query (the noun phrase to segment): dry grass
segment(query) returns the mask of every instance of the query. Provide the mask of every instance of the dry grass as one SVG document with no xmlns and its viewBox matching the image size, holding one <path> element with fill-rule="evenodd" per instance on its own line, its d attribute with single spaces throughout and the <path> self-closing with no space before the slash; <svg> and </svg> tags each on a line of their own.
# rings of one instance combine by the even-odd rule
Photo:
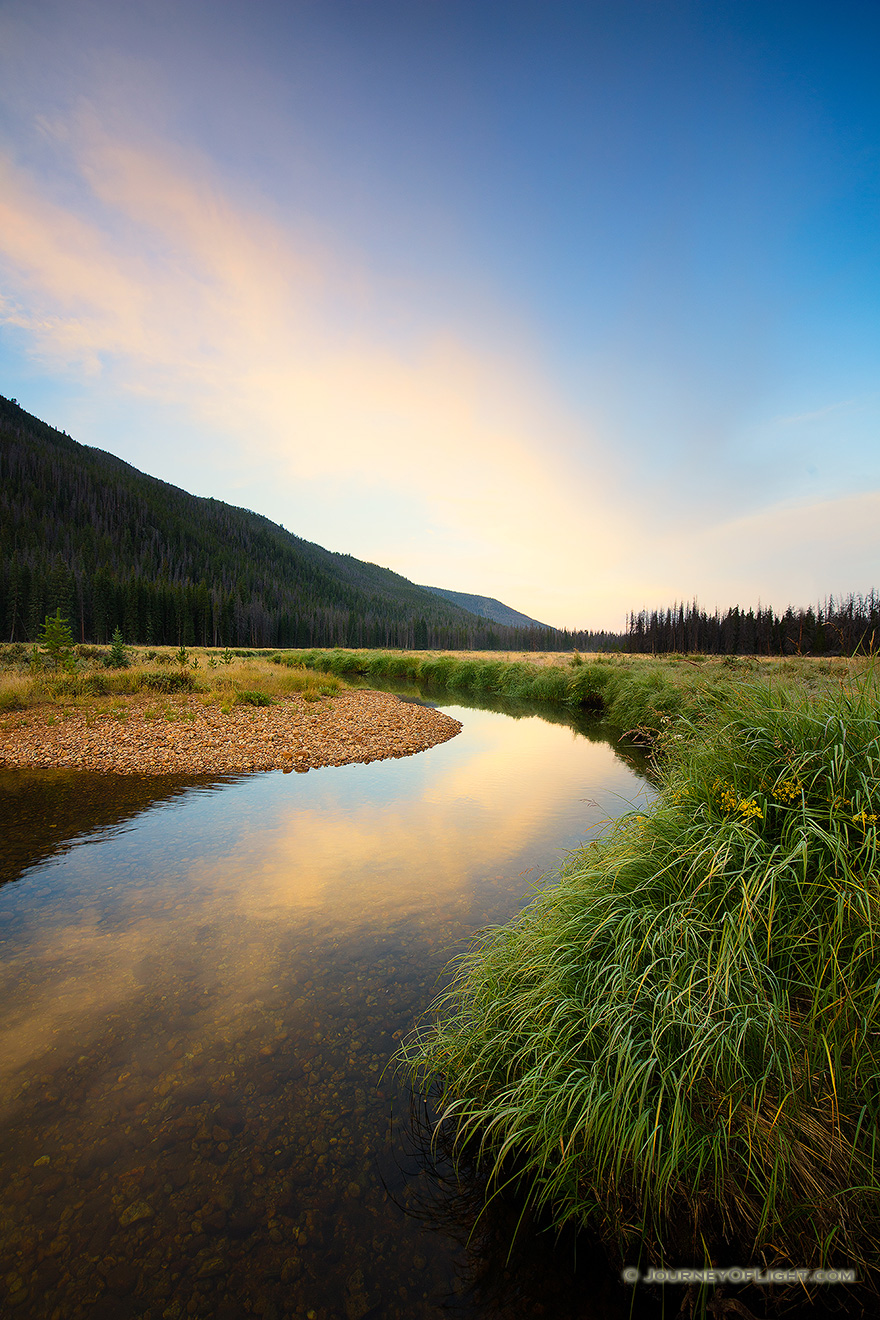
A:
<svg viewBox="0 0 880 1320">
<path fill-rule="evenodd" d="M 78 647 L 70 669 L 59 669 L 43 661 L 35 663 L 30 652 L 21 646 L 0 646 L 0 713 L 9 713 L 39 706 L 70 708 L 100 708 L 110 697 L 121 703 L 138 694 L 155 692 L 158 697 L 181 693 L 198 694 L 203 702 L 229 707 L 235 704 L 265 704 L 299 692 L 309 701 L 336 694 L 347 686 L 335 675 L 319 674 L 299 666 L 272 664 L 271 654 L 235 655 L 205 648 L 189 648 L 185 664 L 179 663 L 174 648 L 130 649 L 127 668 L 107 668 L 103 661 L 110 648 Z"/>
</svg>

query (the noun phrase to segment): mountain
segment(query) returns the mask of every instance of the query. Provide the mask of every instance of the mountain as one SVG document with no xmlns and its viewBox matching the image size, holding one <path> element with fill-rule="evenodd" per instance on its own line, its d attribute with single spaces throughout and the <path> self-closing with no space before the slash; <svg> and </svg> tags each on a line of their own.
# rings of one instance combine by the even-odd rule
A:
<svg viewBox="0 0 880 1320">
<path fill-rule="evenodd" d="M 426 586 L 422 589 L 433 593 L 465 609 L 473 614 L 505 626 L 520 628 L 537 628 L 554 630 L 549 626 L 525 615 L 496 599 L 437 587 Z"/>
<path fill-rule="evenodd" d="M 569 634 L 536 626 L 507 626 L 461 606 L 457 594 L 427 590 L 382 567 L 330 551 L 298 537 L 256 513 L 209 498 L 198 497 L 148 475 L 103 450 L 83 446 L 0 395 L 0 624 L 8 641 L 33 641 L 46 614 L 60 608 L 80 640 L 106 642 L 118 625 L 127 642 L 221 646 L 343 646 L 466 649 L 563 649 L 585 645 L 586 634 Z"/>
</svg>

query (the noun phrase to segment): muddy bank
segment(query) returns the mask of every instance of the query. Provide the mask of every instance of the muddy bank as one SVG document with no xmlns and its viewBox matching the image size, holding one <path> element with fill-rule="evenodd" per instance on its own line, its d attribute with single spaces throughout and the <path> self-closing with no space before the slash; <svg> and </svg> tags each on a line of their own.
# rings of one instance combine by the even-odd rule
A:
<svg viewBox="0 0 880 1320">
<path fill-rule="evenodd" d="M 310 702 L 298 693 L 267 707 L 237 706 L 225 708 L 192 695 L 157 699 L 140 696 L 114 699 L 112 706 L 81 708 L 39 707 L 7 717 L 0 724 L 0 767 L 67 767 L 127 774 L 233 773 L 275 769 L 303 771 L 314 768 L 408 756 L 453 738 L 461 729 L 460 723 L 442 712 L 403 701 L 387 693 L 356 690 Z"/>
</svg>

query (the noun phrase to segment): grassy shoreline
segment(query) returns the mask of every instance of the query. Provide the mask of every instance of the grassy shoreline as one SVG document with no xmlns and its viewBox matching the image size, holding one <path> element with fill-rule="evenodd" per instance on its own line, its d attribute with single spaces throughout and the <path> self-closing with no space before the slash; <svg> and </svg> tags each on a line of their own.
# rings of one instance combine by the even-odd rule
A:
<svg viewBox="0 0 880 1320">
<path fill-rule="evenodd" d="M 661 792 L 651 809 L 626 816 L 604 839 L 575 854 L 514 922 L 484 933 L 457 967 L 454 982 L 400 1054 L 416 1088 L 437 1101 L 441 1140 L 488 1173 L 490 1188 L 516 1183 L 529 1207 L 555 1224 L 587 1227 L 623 1265 L 857 1268 L 864 1296 L 877 1297 L 880 1248 L 880 856 L 880 689 L 870 660 L 599 657 L 564 664 L 449 656 L 338 652 L 298 653 L 299 662 L 339 676 L 410 680 L 440 691 L 501 695 L 591 711 L 620 728 L 640 730 L 658 753 Z M 743 1293 L 755 1309 L 820 1304 L 822 1289 L 802 1285 Z M 705 1315 L 712 1292 L 708 1288 L 693 1304 Z"/>
<path fill-rule="evenodd" d="M 513 653 L 504 659 L 490 653 L 458 653 L 340 650 L 298 650 L 284 653 L 285 662 L 334 676 L 417 683 L 435 691 L 497 697 L 583 711 L 598 716 L 616 728 L 641 731 L 648 739 L 656 739 L 669 725 L 682 719 L 700 720 L 713 711 L 736 705 L 738 691 L 748 682 L 815 696 L 847 688 L 869 670 L 872 663 L 864 658 L 817 659 L 810 657 L 763 658 L 678 655 L 651 657 L 624 654 L 583 656 L 564 653 Z"/>
<path fill-rule="evenodd" d="M 776 658 L 606 655 L 583 656 L 566 653 L 507 653 L 383 651 L 188 648 L 183 655 L 171 647 L 126 647 L 127 665 L 109 668 L 110 646 L 76 645 L 65 666 L 52 664 L 44 655 L 35 659 L 33 646 L 0 643 L 0 714 L 42 704 L 87 704 L 105 697 L 125 697 L 139 692 L 203 694 L 206 699 L 237 702 L 249 691 L 271 698 L 295 691 L 324 697 L 344 688 L 346 678 L 419 684 L 434 691 L 504 699 L 595 715 L 619 729 L 637 730 L 653 740 L 671 723 L 683 718 L 700 719 L 708 712 L 735 703 L 737 691 L 746 680 L 815 695 L 850 685 L 871 663 L 863 659 Z"/>
<path fill-rule="evenodd" d="M 606 718 L 650 732 L 660 750 L 661 793 L 651 809 L 624 817 L 606 838 L 577 853 L 515 921 L 483 934 L 457 968 L 455 981 L 400 1055 L 418 1090 L 436 1096 L 443 1138 L 490 1173 L 490 1187 L 514 1178 L 530 1204 L 557 1225 L 576 1224 L 598 1232 L 621 1264 L 856 1267 L 866 1288 L 876 1296 L 880 1229 L 880 981 L 880 856 L 880 693 L 871 664 L 798 661 L 759 667 L 701 666 L 698 680 L 664 661 L 649 670 L 628 658 L 600 683 L 584 681 L 585 664 L 552 679 L 571 705 L 599 690 Z"/>
</svg>

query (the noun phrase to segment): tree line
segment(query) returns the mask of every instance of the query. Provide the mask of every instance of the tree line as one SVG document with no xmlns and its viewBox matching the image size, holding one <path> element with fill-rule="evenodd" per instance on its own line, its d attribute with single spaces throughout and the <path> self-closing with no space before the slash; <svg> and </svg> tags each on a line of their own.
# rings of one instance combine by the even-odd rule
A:
<svg viewBox="0 0 880 1320">
<path fill-rule="evenodd" d="M 744 609 L 734 606 L 723 613 L 717 610 L 711 616 L 694 601 L 688 605 L 677 603 L 667 610 L 643 611 L 628 614 L 623 649 L 636 653 L 695 653 L 727 655 L 849 655 L 874 652 L 880 645 L 880 595 L 873 589 L 864 595 L 851 594 L 837 599 L 831 596 L 813 607 L 795 610 L 790 607 L 780 616 L 772 608 Z"/>
<path fill-rule="evenodd" d="M 559 632 L 551 628 L 508 627 L 481 618 L 383 568 L 310 544 L 256 513 L 193 495 L 149 476 L 105 452 L 82 445 L 0 396 L 0 626 L 4 640 L 34 642 L 46 616 L 60 609 L 78 641 L 108 643 L 117 627 L 129 643 L 199 646 L 408 648 L 413 649 L 590 649 L 605 643 L 606 634 Z"/>
<path fill-rule="evenodd" d="M 629 613 L 623 633 L 503 625 L 484 619 L 382 567 L 322 549 L 253 512 L 194 495 L 144 474 L 106 452 L 81 445 L 0 395 L 0 638 L 15 642 L 35 642 L 46 616 L 60 610 L 78 641 L 108 643 L 117 628 L 128 642 L 142 644 L 251 647 L 355 647 L 364 649 L 685 652 L 712 654 L 849 654 L 872 650 L 880 635 L 880 599 L 875 592 L 826 600 L 813 607 L 777 614 L 770 608 L 705 612 L 694 602 L 660 610 Z"/>
</svg>

